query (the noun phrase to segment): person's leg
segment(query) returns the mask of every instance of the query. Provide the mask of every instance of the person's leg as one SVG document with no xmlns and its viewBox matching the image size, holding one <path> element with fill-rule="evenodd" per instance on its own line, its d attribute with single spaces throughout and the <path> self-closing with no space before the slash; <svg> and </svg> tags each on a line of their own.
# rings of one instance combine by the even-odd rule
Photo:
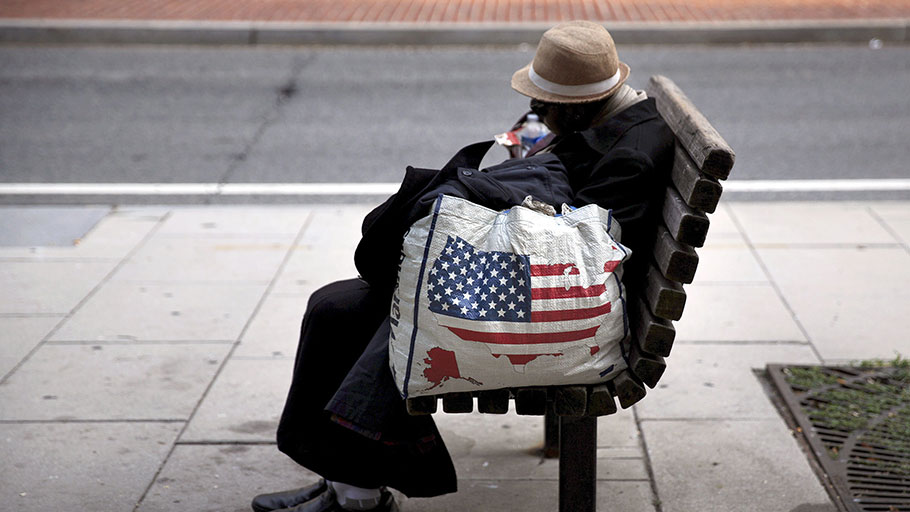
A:
<svg viewBox="0 0 910 512">
<path fill-rule="evenodd" d="M 368 447 L 373 441 L 332 420 L 325 407 L 366 348 L 388 313 L 388 301 L 376 294 L 363 280 L 348 280 L 330 284 L 312 293 L 304 316 L 292 380 L 277 432 L 278 449 L 301 465 L 329 479 L 357 483 L 345 478 L 345 468 L 351 465 L 350 459 Z"/>
<path fill-rule="evenodd" d="M 278 510 L 294 507 L 300 504 L 311 501 L 324 493 L 328 489 L 328 484 L 324 479 L 320 479 L 314 484 L 301 488 L 257 495 L 252 500 L 251 507 L 254 512 L 272 512 Z"/>
<path fill-rule="evenodd" d="M 358 488 L 334 482 L 330 482 L 325 492 L 312 500 L 295 506 L 276 510 L 273 512 L 398 512 L 398 507 L 392 495 L 387 489 L 375 490 Z M 371 495 L 375 491 L 377 498 Z M 364 498 L 357 498 L 357 496 L 367 496 Z"/>
<path fill-rule="evenodd" d="M 368 343 L 387 312 L 378 297 L 363 280 L 351 279 L 332 283 L 317 290 L 310 297 L 303 317 L 292 382 L 277 434 L 279 447 L 293 458 L 297 459 L 292 453 L 305 450 L 307 445 L 325 440 L 324 430 L 340 428 L 325 419 L 324 407 Z M 266 512 L 294 506 L 313 499 L 325 492 L 327 488 L 325 480 L 321 478 L 317 483 L 298 489 L 258 495 L 253 499 L 252 507 L 255 512 Z"/>
<path fill-rule="evenodd" d="M 328 482 L 336 496 L 336 500 L 341 507 L 347 510 L 362 511 L 372 510 L 376 508 L 380 505 L 382 494 L 381 489 L 377 488 L 363 488 L 339 482 Z"/>
<path fill-rule="evenodd" d="M 311 298 L 303 322 L 293 379 L 277 434 L 279 449 L 303 466 L 329 480 L 367 489 L 394 487 L 411 496 L 433 496 L 455 491 L 454 467 L 431 417 L 412 417 L 407 415 L 403 401 L 391 381 L 387 352 L 389 299 L 371 290 L 362 280 L 335 282 L 315 292 Z M 347 395 L 357 398 L 356 386 L 369 391 L 371 403 L 388 404 L 389 416 L 383 407 L 367 407 L 363 401 L 353 400 L 352 412 L 363 406 L 367 414 L 352 414 L 351 418 L 390 416 L 392 421 L 380 420 L 370 425 L 381 425 L 386 432 L 367 432 L 334 411 L 325 409 L 332 398 L 345 397 L 344 389 L 356 391 Z M 392 497 L 383 489 L 380 510 Z M 304 487 L 297 495 L 301 500 L 312 497 Z M 347 385 L 348 380 L 356 383 L 354 387 Z"/>
</svg>

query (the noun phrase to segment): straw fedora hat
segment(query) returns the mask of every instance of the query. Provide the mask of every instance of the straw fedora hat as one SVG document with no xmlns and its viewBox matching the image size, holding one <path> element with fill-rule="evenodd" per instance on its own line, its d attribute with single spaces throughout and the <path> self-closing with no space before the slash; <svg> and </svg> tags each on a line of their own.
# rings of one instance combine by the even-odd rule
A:
<svg viewBox="0 0 910 512">
<path fill-rule="evenodd" d="M 619 60 L 612 36 L 602 25 L 587 21 L 571 21 L 561 23 L 546 31 L 541 38 L 532 62 L 514 73 L 511 82 L 512 88 L 522 94 L 541 101 L 553 103 L 581 103 L 599 100 L 612 94 L 626 81 L 630 72 L 629 66 Z"/>
</svg>

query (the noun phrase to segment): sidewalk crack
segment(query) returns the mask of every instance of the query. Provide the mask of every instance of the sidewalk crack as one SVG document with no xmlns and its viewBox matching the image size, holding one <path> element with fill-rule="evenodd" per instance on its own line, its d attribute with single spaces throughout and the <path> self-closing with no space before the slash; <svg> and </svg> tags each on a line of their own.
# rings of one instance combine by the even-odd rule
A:
<svg viewBox="0 0 910 512">
<path fill-rule="evenodd" d="M 875 211 L 874 206 L 869 206 L 865 208 L 869 215 L 886 231 L 894 238 L 898 245 L 904 249 L 910 255 L 910 244 L 904 241 L 897 232 L 891 226 L 879 213 Z"/>
<path fill-rule="evenodd" d="M 763 258 L 761 256 L 756 245 L 746 231 L 735 212 L 733 207 L 726 203 L 724 206 L 726 212 L 739 233 L 742 237 L 753 257 L 760 267 L 766 278 L 774 290 L 777 296 L 791 317 L 796 326 L 803 335 L 817 360 L 821 363 L 824 359 L 808 330 L 797 314 L 796 311 L 787 299 L 780 286 L 775 279 Z"/>
<path fill-rule="evenodd" d="M 231 163 L 217 184 L 217 189 L 214 194 L 204 199 L 206 204 L 211 203 L 212 198 L 221 195 L 224 186 L 231 180 L 238 169 L 243 165 L 268 129 L 281 119 L 284 107 L 299 93 L 298 82 L 304 69 L 316 60 L 315 54 L 310 54 L 303 57 L 294 58 L 289 75 L 276 91 L 272 106 L 253 135 L 246 143 L 241 151 L 233 156 Z"/>
</svg>

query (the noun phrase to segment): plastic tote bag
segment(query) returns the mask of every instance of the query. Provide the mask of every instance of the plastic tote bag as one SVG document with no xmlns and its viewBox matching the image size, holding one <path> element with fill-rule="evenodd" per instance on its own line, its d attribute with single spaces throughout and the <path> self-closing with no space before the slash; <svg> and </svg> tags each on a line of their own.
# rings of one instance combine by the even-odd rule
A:
<svg viewBox="0 0 910 512">
<path fill-rule="evenodd" d="M 620 344 L 628 332 L 624 292 L 621 282 L 621 265 L 631 252 L 619 243 L 619 227 L 609 211 L 592 204 L 573 210 L 563 206 L 563 215 L 553 217 L 520 205 L 500 213 L 456 197 L 440 195 L 430 215 L 414 223 L 404 239 L 398 283 L 393 296 L 391 315 L 390 367 L 403 397 L 526 386 L 588 384 L 604 382 L 626 367 Z"/>
</svg>

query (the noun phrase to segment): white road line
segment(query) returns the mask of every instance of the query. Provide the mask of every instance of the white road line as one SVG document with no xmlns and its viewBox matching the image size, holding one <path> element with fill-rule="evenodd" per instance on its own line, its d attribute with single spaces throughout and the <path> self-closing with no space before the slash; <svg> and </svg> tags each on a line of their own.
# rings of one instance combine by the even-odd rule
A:
<svg viewBox="0 0 910 512">
<path fill-rule="evenodd" d="M 730 180 L 722 183 L 724 191 L 737 192 L 839 192 L 862 191 L 905 191 L 910 190 L 910 179 L 834 179 L 830 180 Z"/>
<path fill-rule="evenodd" d="M 0 183 L 0 195 L 115 195 L 172 196 L 176 195 L 233 196 L 242 195 L 265 196 L 352 195 L 391 195 L 399 189 L 399 183 L 381 183 L 237 183 L 227 184 L 205 183 Z M 844 192 L 867 191 L 910 191 L 910 179 L 853 179 L 849 180 L 733 180 L 722 183 L 725 192 Z"/>
<path fill-rule="evenodd" d="M 0 183 L 0 195 L 168 195 L 362 195 L 391 195 L 399 189 L 399 183 L 272 183 L 256 184 L 176 183 Z"/>
</svg>

